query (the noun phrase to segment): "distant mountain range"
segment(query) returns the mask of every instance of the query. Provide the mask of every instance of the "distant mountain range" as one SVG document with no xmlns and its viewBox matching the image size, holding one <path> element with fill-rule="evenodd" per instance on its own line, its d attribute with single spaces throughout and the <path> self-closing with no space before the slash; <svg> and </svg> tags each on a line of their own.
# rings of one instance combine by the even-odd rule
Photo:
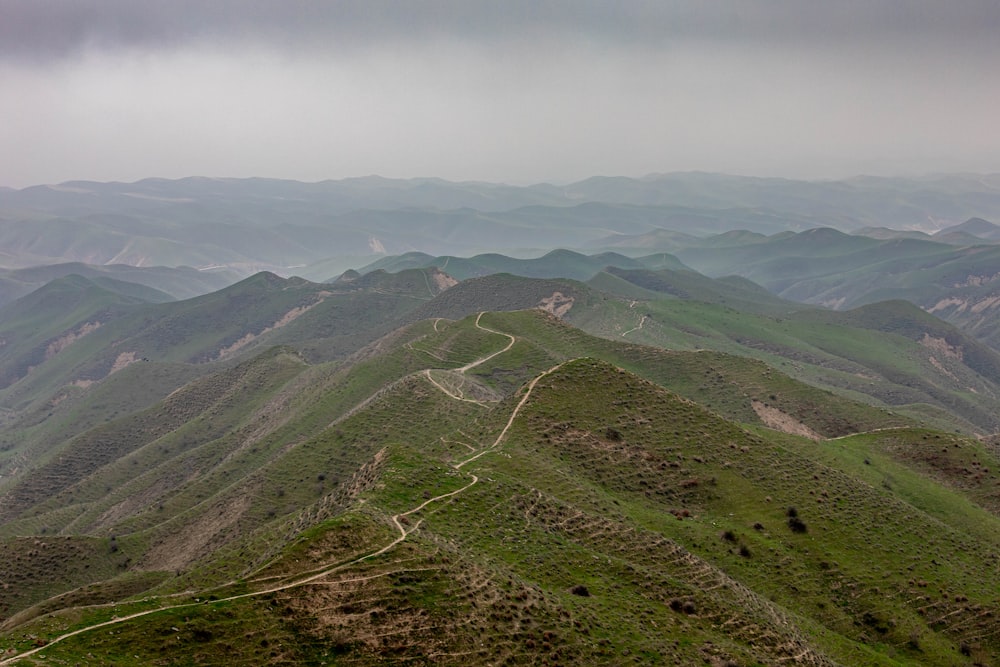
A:
<svg viewBox="0 0 1000 667">
<path fill-rule="evenodd" d="M 393 180 L 374 177 L 310 183 L 264 179 L 149 179 L 133 183 L 74 182 L 0 191 L 0 266 L 11 268 L 70 262 L 231 269 L 245 276 L 262 269 L 320 279 L 389 254 L 417 252 L 466 256 L 483 252 L 524 252 L 560 248 L 606 250 L 632 243 L 653 253 L 657 235 L 668 233 L 697 238 L 739 229 L 770 235 L 825 226 L 848 231 L 880 226 L 934 232 L 972 218 L 1000 219 L 1000 176 L 945 176 L 921 179 L 856 178 L 843 181 L 815 182 L 685 173 L 648 176 L 642 179 L 599 177 L 563 186 L 544 184 L 520 187 L 476 182 L 454 183 L 436 179 Z M 952 233 L 980 238 L 973 226 L 958 227 Z"/>
</svg>

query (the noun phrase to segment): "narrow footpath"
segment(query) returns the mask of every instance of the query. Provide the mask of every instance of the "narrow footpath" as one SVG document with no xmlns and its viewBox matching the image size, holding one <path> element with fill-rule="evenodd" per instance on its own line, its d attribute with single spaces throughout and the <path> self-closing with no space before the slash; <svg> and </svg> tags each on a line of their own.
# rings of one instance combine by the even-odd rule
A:
<svg viewBox="0 0 1000 667">
<path fill-rule="evenodd" d="M 386 553 L 402 542 L 421 526 L 422 518 L 407 530 L 400 519 L 417 513 L 434 503 L 460 495 L 480 481 L 473 473 L 467 473 L 471 481 L 459 489 L 430 498 L 409 510 L 393 515 L 390 520 L 400 533 L 394 540 L 382 547 L 349 561 L 330 565 L 305 577 L 265 589 L 216 599 L 165 606 L 134 613 L 78 629 L 53 638 L 44 646 L 29 650 L 0 660 L 0 667 L 14 664 L 44 651 L 53 645 L 84 633 L 124 623 L 139 618 L 167 611 L 212 604 L 217 604 L 275 593 L 310 584 L 334 573 Z M 453 469 L 458 470 L 487 453 L 494 451 L 500 446 L 518 415 L 527 402 L 538 381 L 560 367 L 561 363 L 539 374 L 528 384 L 522 397 L 511 413 L 506 424 L 493 443 L 460 462 L 452 465 Z M 490 329 L 480 325 L 481 312 L 476 320 L 476 326 L 482 330 L 508 337 L 510 342 L 502 349 L 455 370 L 463 373 L 509 350 L 516 340 L 512 335 Z M 457 400 L 468 400 L 456 396 L 434 383 L 448 395 Z"/>
</svg>

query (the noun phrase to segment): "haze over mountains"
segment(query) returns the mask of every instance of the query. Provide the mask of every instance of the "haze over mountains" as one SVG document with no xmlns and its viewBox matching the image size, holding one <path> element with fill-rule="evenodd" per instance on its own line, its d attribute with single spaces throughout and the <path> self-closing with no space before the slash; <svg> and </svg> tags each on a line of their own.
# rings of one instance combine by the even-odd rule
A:
<svg viewBox="0 0 1000 667">
<path fill-rule="evenodd" d="M 811 183 L 697 173 L 526 186 L 369 178 L 311 184 L 261 179 L 151 179 L 131 184 L 76 182 L 0 193 L 0 664 L 622 664 L 989 665 L 1000 655 L 1000 229 L 1000 177 L 967 175 Z"/>
<path fill-rule="evenodd" d="M 483 252 L 616 247 L 632 236 L 640 247 L 651 244 L 663 230 L 699 237 L 740 229 L 765 234 L 830 227 L 849 232 L 876 226 L 933 232 L 972 218 L 1000 219 L 1000 176 L 953 176 L 911 180 L 869 177 L 819 183 L 684 172 L 643 178 L 597 177 L 562 186 L 544 184 L 522 187 L 476 182 L 454 183 L 436 179 L 394 180 L 373 177 L 314 183 L 260 179 L 148 179 L 134 183 L 73 182 L 0 191 L 0 255 L 8 267 L 75 261 L 101 265 L 224 267 L 244 273 L 266 270 L 318 279 L 309 266 L 331 260 L 341 270 L 362 264 L 357 258 L 416 251 L 434 254 L 468 255 Z"/>
</svg>

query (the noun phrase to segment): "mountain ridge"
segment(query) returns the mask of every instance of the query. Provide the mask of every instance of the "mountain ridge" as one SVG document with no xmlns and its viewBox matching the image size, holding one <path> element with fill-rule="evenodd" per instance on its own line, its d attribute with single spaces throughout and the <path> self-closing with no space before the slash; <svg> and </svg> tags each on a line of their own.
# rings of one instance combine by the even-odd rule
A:
<svg viewBox="0 0 1000 667">
<path fill-rule="evenodd" d="M 406 656 L 436 645 L 443 660 L 466 638 L 454 615 L 467 617 L 490 655 L 499 651 L 516 661 L 568 658 L 610 665 L 624 651 L 659 660 L 728 659 L 767 661 L 806 652 L 816 665 L 866 661 L 887 665 L 910 658 L 943 661 L 962 655 L 963 626 L 992 603 L 961 583 L 983 549 L 982 537 L 960 537 L 968 552 L 948 581 L 973 597 L 968 605 L 947 600 L 933 618 L 954 612 L 952 623 L 932 632 L 911 605 L 885 608 L 882 594 L 868 591 L 873 575 L 882 589 L 905 591 L 910 573 L 866 573 L 871 563 L 857 561 L 860 540 L 835 537 L 840 530 L 856 536 L 870 524 L 836 524 L 844 509 L 854 507 L 859 517 L 887 503 L 908 526 L 878 552 L 886 556 L 929 529 L 927 510 L 899 504 L 886 489 L 876 494 L 836 470 L 839 445 L 828 446 L 818 466 L 795 438 L 780 444 L 718 420 L 714 414 L 604 362 L 578 357 L 527 375 L 527 384 L 499 404 L 498 415 L 458 400 L 417 377 L 339 424 L 341 440 L 391 422 L 368 422 L 367 410 L 410 416 L 392 427 L 405 437 L 371 445 L 368 473 L 382 476 L 384 487 L 359 486 L 366 502 L 330 520 L 291 546 L 256 577 L 215 590 L 214 600 L 163 598 L 164 608 L 125 604 L 117 620 L 96 609 L 90 617 L 118 629 L 109 637 L 93 630 L 57 641 L 44 650 L 47 655 L 103 654 L 125 640 L 141 662 L 159 651 L 215 652 L 234 635 L 218 610 L 229 608 L 238 619 L 261 618 L 255 632 L 288 639 L 297 659 L 337 652 L 366 663 L 388 654 Z M 454 434 L 479 446 L 437 438 L 441 425 L 413 423 L 414 403 L 399 399 L 411 392 L 438 412 L 485 416 L 480 425 Z M 504 350 L 502 316 L 468 319 L 463 331 L 486 344 L 465 366 Z M 804 538 L 782 527 L 787 502 L 813 483 L 818 474 L 830 506 L 814 501 L 797 512 L 810 525 Z M 282 629 L 260 615 L 269 600 L 278 600 L 291 623 Z M 944 548 L 935 544 L 911 562 L 921 577 Z M 257 636 L 233 651 L 260 659 L 271 650 Z M 826 571 L 799 555 L 799 543 L 837 564 Z M 337 598 L 365 612 L 343 629 Z M 894 657 L 870 646 L 869 632 L 892 638 Z M 765 596 L 757 592 L 760 574 L 785 569 Z M 654 619 L 661 632 L 630 636 L 620 631 L 646 622 Z M 402 646 L 376 636 L 386 622 L 408 640 Z M 740 517 L 725 519 L 731 493 L 745 499 Z M 427 599 L 427 606 L 388 603 L 401 585 L 408 599 Z M 793 485 L 775 487 L 768 481 L 776 466 Z M 362 579 L 372 606 L 363 603 L 351 579 Z M 134 538 L 117 537 L 122 552 L 136 554 Z M 769 487 L 751 491 L 752 507 L 745 505 L 749 488 L 740 478 Z M 874 466 L 901 474 L 888 459 L 876 458 Z M 486 593 L 473 605 L 462 602 L 473 589 Z M 990 649 L 978 639 L 968 644 L 969 654 Z M 848 620 L 868 613 L 866 624 L 853 628 Z M 188 650 L 170 637 L 195 637 Z M 302 491 L 285 486 L 282 498 L 297 497 Z M 887 613 L 898 614 L 898 626 L 886 625 Z M 173 626 L 178 632 L 135 632 Z M 483 577 L 507 583 L 483 586 Z M 755 516 L 764 531 L 748 528 Z M 730 619 L 724 634 L 712 629 Z M 367 610 L 384 610 L 370 622 Z M 557 474 L 568 465 L 576 475 Z M 430 334 L 440 325 L 421 324 Z"/>
<path fill-rule="evenodd" d="M 634 258 L 560 250 L 539 260 L 469 257 L 490 273 L 460 280 L 446 271 L 458 256 L 413 255 L 325 283 L 263 271 L 214 292 L 179 301 L 107 276 L 66 275 L 0 309 L 0 368 L 20 369 L 0 393 L 0 664 L 111 662 L 125 665 L 230 662 L 288 664 L 419 662 L 446 664 L 771 664 L 986 665 L 997 652 L 1000 454 L 988 435 L 1000 429 L 1000 353 L 907 301 L 889 300 L 836 311 L 790 301 L 745 277 L 703 275 L 665 252 Z M 850 257 L 910 264 L 919 252 L 953 253 L 946 244 L 858 239 L 835 229 L 708 239 L 704 247 L 748 257 L 774 243 L 817 271 Z M 526 277 L 492 269 L 545 268 L 581 276 Z M 589 184 L 612 189 L 634 184 L 612 178 Z M 197 178 L 190 186 L 210 193 L 219 183 Z M 990 261 L 987 246 L 962 251 Z M 684 180 L 701 187 L 713 180 L 691 175 Z"/>
<path fill-rule="evenodd" d="M 76 261 L 87 263 L 211 267 L 222 265 L 245 276 L 260 270 L 310 272 L 307 278 L 324 281 L 339 271 L 366 263 L 385 253 L 398 254 L 415 250 L 434 255 L 469 255 L 488 250 L 518 252 L 565 246 L 567 237 L 582 247 L 609 250 L 638 237 L 641 249 L 669 230 L 682 240 L 740 228 L 770 234 L 826 226 L 852 231 L 867 227 L 922 227 L 929 220 L 958 224 L 971 218 L 1000 219 L 1000 197 L 987 176 L 955 175 L 921 179 L 852 179 L 830 182 L 738 177 L 715 174 L 683 173 L 639 178 L 594 178 L 559 186 L 540 184 L 521 186 L 475 182 L 455 183 L 437 179 L 350 179 L 313 183 L 257 178 L 146 179 L 132 183 L 77 182 L 0 191 L 0 254 L 8 268 Z"/>
</svg>

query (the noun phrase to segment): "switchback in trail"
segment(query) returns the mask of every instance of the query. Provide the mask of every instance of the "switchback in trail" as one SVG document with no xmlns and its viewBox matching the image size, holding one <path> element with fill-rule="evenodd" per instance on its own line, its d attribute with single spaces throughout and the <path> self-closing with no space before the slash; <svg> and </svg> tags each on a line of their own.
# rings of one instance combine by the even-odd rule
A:
<svg viewBox="0 0 1000 667">
<path fill-rule="evenodd" d="M 145 610 L 73 630 L 49 640 L 46 645 L 0 660 L 0 666 L 14 664 L 44 651 L 53 645 L 82 634 L 158 613 L 210 604 L 221 604 L 243 599 L 271 594 L 314 583 L 332 574 L 384 554 L 398 545 L 420 527 L 422 519 L 409 528 L 403 525 L 402 519 L 418 513 L 433 504 L 443 500 L 456 497 L 478 483 L 479 479 L 475 474 L 467 473 L 471 481 L 461 488 L 429 498 L 409 510 L 391 516 L 392 523 L 399 532 L 398 536 L 386 545 L 345 562 L 331 563 L 317 571 L 313 570 L 306 576 L 260 590 L 215 599 L 177 604 Z M 452 465 L 455 470 L 460 470 L 483 455 L 496 450 L 501 444 L 519 413 L 525 405 L 538 381 L 558 368 L 560 364 L 536 376 L 527 386 L 522 397 L 513 410 L 504 427 L 493 442 L 468 458 Z M 508 337 L 509 341 L 505 347 L 465 365 L 457 370 L 463 373 L 509 350 L 516 340 L 514 336 L 480 326 L 481 312 L 475 323 L 479 329 Z M 470 400 L 454 395 L 434 381 L 427 369 L 427 378 L 449 396 L 457 400 Z"/>
</svg>

